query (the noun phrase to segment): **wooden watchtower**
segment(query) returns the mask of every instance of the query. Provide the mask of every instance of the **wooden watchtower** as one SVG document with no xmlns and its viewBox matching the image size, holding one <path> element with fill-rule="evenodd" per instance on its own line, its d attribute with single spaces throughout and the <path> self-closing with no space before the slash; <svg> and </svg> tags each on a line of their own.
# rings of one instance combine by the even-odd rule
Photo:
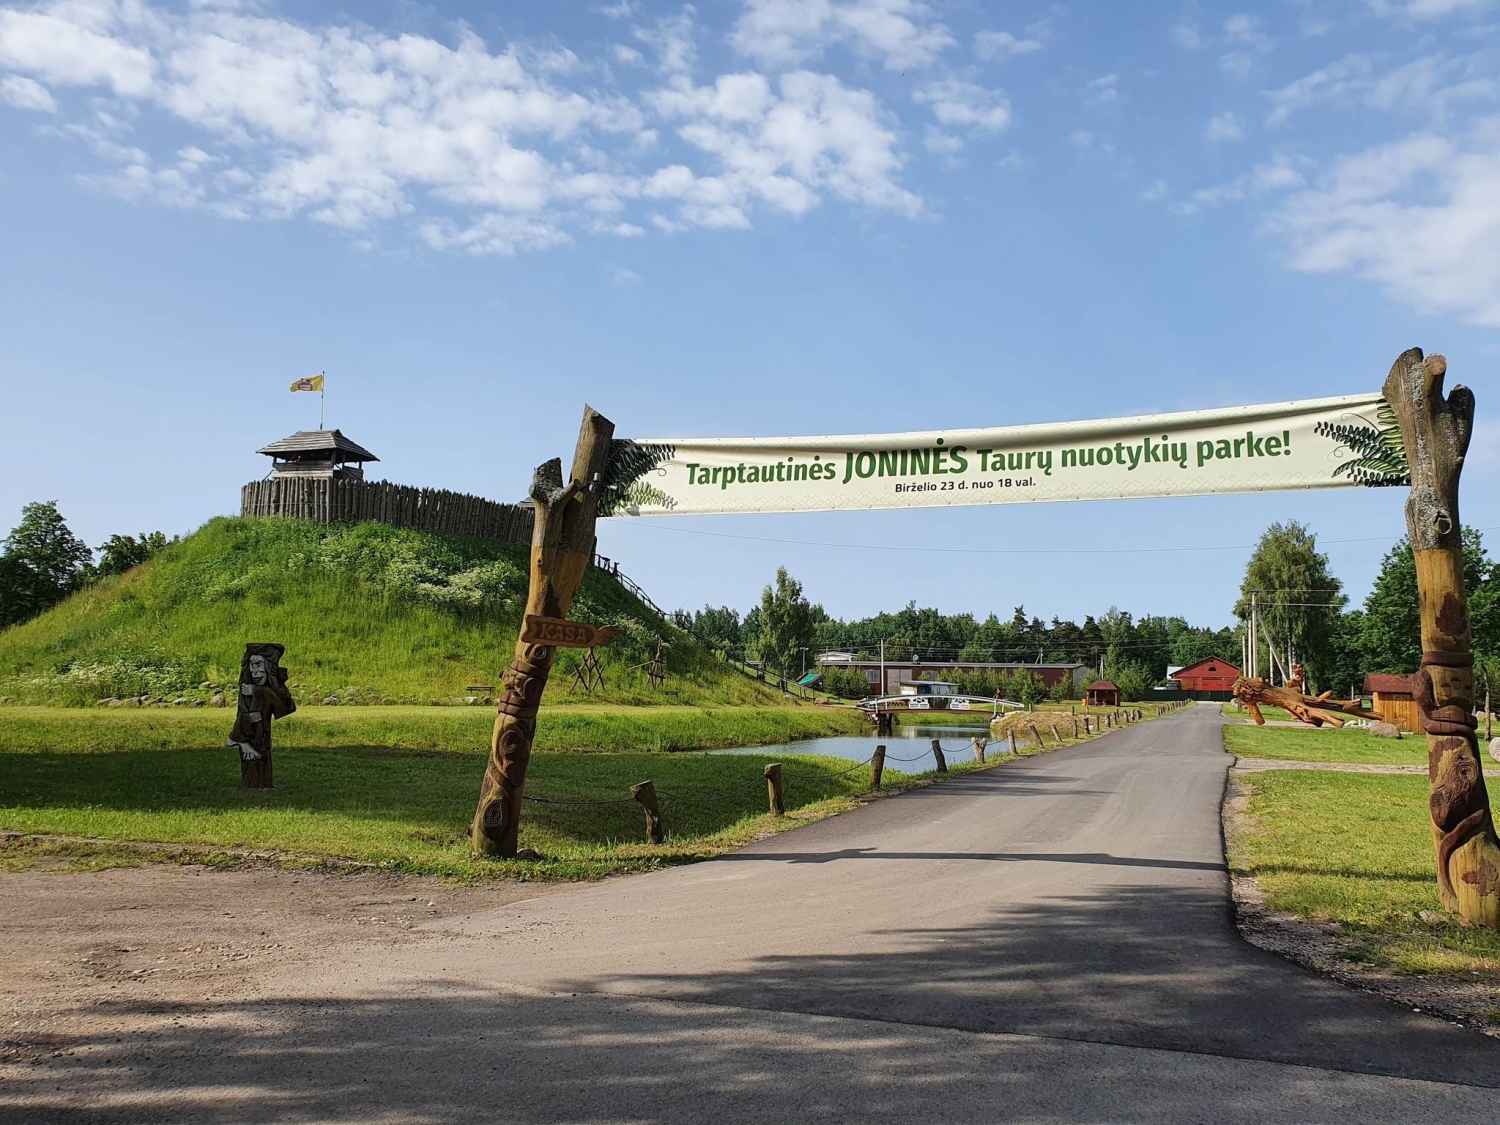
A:
<svg viewBox="0 0 1500 1125">
<path fill-rule="evenodd" d="M 363 463 L 378 461 L 378 457 L 343 435 L 338 429 L 301 431 L 256 451 L 273 459 L 271 479 L 295 478 L 363 481 Z"/>
</svg>

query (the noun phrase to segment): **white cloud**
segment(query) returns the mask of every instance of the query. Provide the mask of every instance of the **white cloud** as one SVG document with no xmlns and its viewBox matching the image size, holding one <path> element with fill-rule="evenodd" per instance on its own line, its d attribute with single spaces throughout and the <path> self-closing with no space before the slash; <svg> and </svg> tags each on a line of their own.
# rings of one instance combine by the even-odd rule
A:
<svg viewBox="0 0 1500 1125">
<path fill-rule="evenodd" d="M 658 68 L 664 74 L 670 75 L 691 73 L 696 64 L 696 36 L 695 9 L 687 4 L 677 14 L 661 19 L 651 27 L 634 29 L 635 37 L 653 49 L 658 57 Z"/>
<path fill-rule="evenodd" d="M 1121 104 L 1124 98 L 1119 89 L 1119 79 L 1117 74 L 1110 73 L 1090 81 L 1084 86 L 1084 99 L 1086 103 L 1101 106 L 1112 106 Z"/>
<path fill-rule="evenodd" d="M 1011 121 L 1009 106 L 999 92 L 953 77 L 949 77 L 922 86 L 914 92 L 913 99 L 919 103 L 929 106 L 939 122 L 946 126 L 964 126 L 994 131 L 1004 130 Z"/>
<path fill-rule="evenodd" d="M 1268 163 L 1261 164 L 1228 182 L 1192 192 L 1187 198 L 1170 204 L 1170 210 L 1179 215 L 1191 215 L 1249 199 L 1258 198 L 1297 187 L 1305 182 L 1304 176 L 1290 157 L 1278 154 Z"/>
<path fill-rule="evenodd" d="M 639 284 L 641 280 L 640 273 L 613 263 L 602 263 L 600 268 L 601 276 L 610 284 L 624 288 L 631 287 Z"/>
<path fill-rule="evenodd" d="M 1139 194 L 1139 199 L 1144 202 L 1157 202 L 1168 197 L 1170 190 L 1169 184 L 1164 179 L 1157 179 L 1148 184 Z"/>
<path fill-rule="evenodd" d="M 1212 116 L 1209 120 L 1206 127 L 1206 138 L 1212 141 L 1229 140 L 1237 140 L 1242 139 L 1244 135 L 1243 130 L 1239 124 L 1234 113 L 1230 112 L 1225 112 Z"/>
<path fill-rule="evenodd" d="M 1338 160 L 1316 186 L 1291 196 L 1274 214 L 1267 227 L 1289 240 L 1294 268 L 1313 273 L 1350 273 L 1380 285 L 1389 295 L 1424 312 L 1455 314 L 1477 324 L 1500 328 L 1500 118 L 1480 123 L 1462 142 L 1424 132 Z"/>
<path fill-rule="evenodd" d="M 1355 90 L 1366 86 L 1373 71 L 1373 64 L 1369 58 L 1361 55 L 1351 55 L 1310 73 L 1267 95 L 1273 107 L 1267 124 L 1276 125 L 1282 123 L 1294 114 L 1319 103 L 1342 100 Z"/>
<path fill-rule="evenodd" d="M 1217 62 L 1222 72 L 1231 77 L 1242 80 L 1248 77 L 1255 67 L 1255 59 L 1251 54 L 1241 51 L 1236 51 L 1223 54 Z"/>
<path fill-rule="evenodd" d="M 963 140 L 959 137 L 942 131 L 934 127 L 929 126 L 924 137 L 924 146 L 928 151 L 938 155 L 950 157 L 957 155 L 964 147 Z"/>
<path fill-rule="evenodd" d="M 981 59 L 990 60 L 1014 57 L 1041 51 L 1044 47 L 1044 43 L 1040 37 L 1020 38 L 1007 31 L 985 30 L 976 34 L 974 41 L 974 53 Z"/>
<path fill-rule="evenodd" d="M 929 66 L 957 41 L 922 0 L 745 0 L 745 10 L 731 32 L 731 43 L 739 53 L 771 66 L 792 66 L 818 58 L 834 46 L 845 46 L 866 57 L 880 60 L 890 71 Z"/>
<path fill-rule="evenodd" d="M 120 95 L 141 95 L 152 85 L 156 63 L 149 51 L 116 38 L 116 31 L 149 32 L 156 19 L 147 12 L 106 2 L 97 4 L 57 4 L 26 11 L 0 9 L 0 66 L 28 71 L 50 85 L 107 85 Z"/>
<path fill-rule="evenodd" d="M 1476 13 L 1489 8 L 1492 0 L 1403 0 L 1367 0 L 1368 5 L 1376 14 L 1389 17 L 1402 16 L 1420 20 L 1440 18 L 1463 13 Z"/>
<path fill-rule="evenodd" d="M 871 92 L 845 87 L 836 77 L 798 70 L 778 77 L 775 85 L 757 73 L 722 76 L 711 86 L 698 87 L 682 81 L 649 96 L 650 103 L 666 117 L 685 119 L 677 131 L 685 142 L 714 159 L 716 166 L 712 175 L 699 175 L 681 164 L 661 169 L 646 182 L 642 193 L 650 199 L 679 200 L 685 220 L 709 228 L 748 226 L 748 207 L 759 201 L 787 214 L 800 215 L 818 205 L 824 192 L 843 200 L 915 214 L 921 210 L 920 200 L 894 181 L 902 163 L 895 130 Z"/>
<path fill-rule="evenodd" d="M 1383 73 L 1368 56 L 1350 55 L 1267 94 L 1272 107 L 1267 123 L 1280 126 L 1295 115 L 1321 105 L 1363 105 L 1384 111 L 1425 117 L 1438 126 L 1455 113 L 1479 103 L 1500 101 L 1500 81 L 1496 77 L 1496 56 L 1491 52 L 1456 57 L 1434 54 L 1419 57 Z"/>
<path fill-rule="evenodd" d="M 57 112 L 57 104 L 48 89 L 34 80 L 13 75 L 0 79 L 0 101 L 20 109 L 49 113 Z"/>
<path fill-rule="evenodd" d="M 1241 44 L 1260 53 L 1268 52 L 1272 46 L 1272 41 L 1265 33 L 1258 17 L 1242 13 L 1227 17 L 1224 26 L 1224 38 L 1226 43 Z"/>
<path fill-rule="evenodd" d="M 235 218 L 302 216 L 354 231 L 399 219 L 431 247 L 471 253 L 511 253 L 560 245 L 581 234 L 623 238 L 689 226 L 745 227 L 759 208 L 800 216 L 829 198 L 914 216 L 921 201 L 897 181 L 904 162 L 897 128 L 874 94 L 810 72 L 729 75 L 696 86 L 692 8 L 636 32 L 667 79 L 661 89 L 632 97 L 588 86 L 593 69 L 566 49 L 533 50 L 514 45 L 495 52 L 463 27 L 451 45 L 418 35 L 386 35 L 361 27 L 322 27 L 217 7 L 159 10 L 132 0 L 53 0 L 22 13 L 0 8 L 0 97 L 36 109 L 54 108 L 51 92 L 73 87 L 91 92 L 87 113 L 50 131 L 86 143 L 105 166 L 90 182 L 128 198 L 210 209 Z M 993 128 L 1004 102 L 973 100 L 970 125 Z M 657 126 L 665 124 L 686 147 L 662 159 Z"/>
<path fill-rule="evenodd" d="M 1205 40 L 1200 28 L 1197 24 L 1184 21 L 1174 25 L 1171 31 L 1171 37 L 1174 43 L 1185 51 L 1195 51 L 1205 46 Z"/>
</svg>

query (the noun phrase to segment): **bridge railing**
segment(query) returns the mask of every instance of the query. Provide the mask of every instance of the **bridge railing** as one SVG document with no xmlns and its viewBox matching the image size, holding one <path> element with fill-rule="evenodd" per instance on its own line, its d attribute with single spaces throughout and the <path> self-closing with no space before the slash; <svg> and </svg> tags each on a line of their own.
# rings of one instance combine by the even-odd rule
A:
<svg viewBox="0 0 1500 1125">
<path fill-rule="evenodd" d="M 607 573 L 661 619 L 686 632 L 723 662 L 733 667 L 739 672 L 777 689 L 784 694 L 806 700 L 817 700 L 817 694 L 789 679 L 775 675 L 742 659 L 716 640 L 697 631 L 689 618 L 670 614 L 659 606 L 639 584 L 622 572 L 617 561 L 595 553 L 592 561 L 595 568 Z"/>
</svg>

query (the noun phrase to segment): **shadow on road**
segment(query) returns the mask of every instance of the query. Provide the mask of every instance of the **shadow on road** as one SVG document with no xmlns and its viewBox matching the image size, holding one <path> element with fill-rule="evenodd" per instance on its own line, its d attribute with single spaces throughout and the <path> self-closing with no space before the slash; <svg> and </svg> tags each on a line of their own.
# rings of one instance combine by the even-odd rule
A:
<svg viewBox="0 0 1500 1125">
<path fill-rule="evenodd" d="M 1282 1119 L 1289 1103 L 1323 1120 L 1338 1115 L 1315 1108 L 1347 1079 L 1297 1068 L 1230 1066 L 1223 1057 L 1308 1064 L 1343 1071 L 1500 1087 L 1500 1043 L 1343 989 L 1238 943 L 1216 890 L 1117 886 L 1090 898 L 1060 898 L 1045 909 L 997 911 L 984 926 L 875 934 L 900 951 L 767 956 L 733 971 L 644 975 L 627 971 L 554 982 L 552 993 L 506 991 L 504 942 L 470 946 L 482 966 L 465 985 L 431 978 L 388 998 L 346 1000 L 324 995 L 230 1004 L 143 1005 L 124 1000 L 92 1010 L 118 1032 L 34 1040 L 23 1053 L 41 1061 L 10 1067 L 0 1108 L 26 1121 L 316 1120 L 694 1122 L 719 1119 L 914 1121 L 980 1096 L 1003 1099 L 1008 1112 L 1067 1104 L 1064 1116 L 1120 1119 L 1144 1097 L 1157 1109 L 1228 1097 L 1236 1119 Z M 1452 1094 L 1424 1088 L 1402 1114 L 1431 1110 Z M 1191 1051 L 1191 1056 L 1144 1054 L 1119 1045 Z M 1022 1032 L 1045 1039 L 977 1037 L 966 1032 Z M 1375 1106 L 1363 1105 L 1349 1119 L 1383 1119 Z M 475 986 L 487 976 L 502 987 Z"/>
</svg>

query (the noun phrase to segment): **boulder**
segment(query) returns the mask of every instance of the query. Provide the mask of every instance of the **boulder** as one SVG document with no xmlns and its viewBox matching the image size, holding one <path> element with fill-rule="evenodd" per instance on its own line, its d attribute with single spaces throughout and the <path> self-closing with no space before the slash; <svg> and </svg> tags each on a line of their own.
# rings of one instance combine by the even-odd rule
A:
<svg viewBox="0 0 1500 1125">
<path fill-rule="evenodd" d="M 226 706 L 226 700 L 223 692 L 216 692 L 209 701 L 209 706 L 222 707 Z"/>
<path fill-rule="evenodd" d="M 1489 749 L 1491 757 L 1498 762 L 1500 762 L 1500 738 L 1493 738 L 1489 744 Z"/>
<path fill-rule="evenodd" d="M 1386 722 L 1373 722 L 1369 729 L 1371 736 L 1379 738 L 1397 739 L 1401 738 L 1401 731 L 1397 725 Z"/>
</svg>

